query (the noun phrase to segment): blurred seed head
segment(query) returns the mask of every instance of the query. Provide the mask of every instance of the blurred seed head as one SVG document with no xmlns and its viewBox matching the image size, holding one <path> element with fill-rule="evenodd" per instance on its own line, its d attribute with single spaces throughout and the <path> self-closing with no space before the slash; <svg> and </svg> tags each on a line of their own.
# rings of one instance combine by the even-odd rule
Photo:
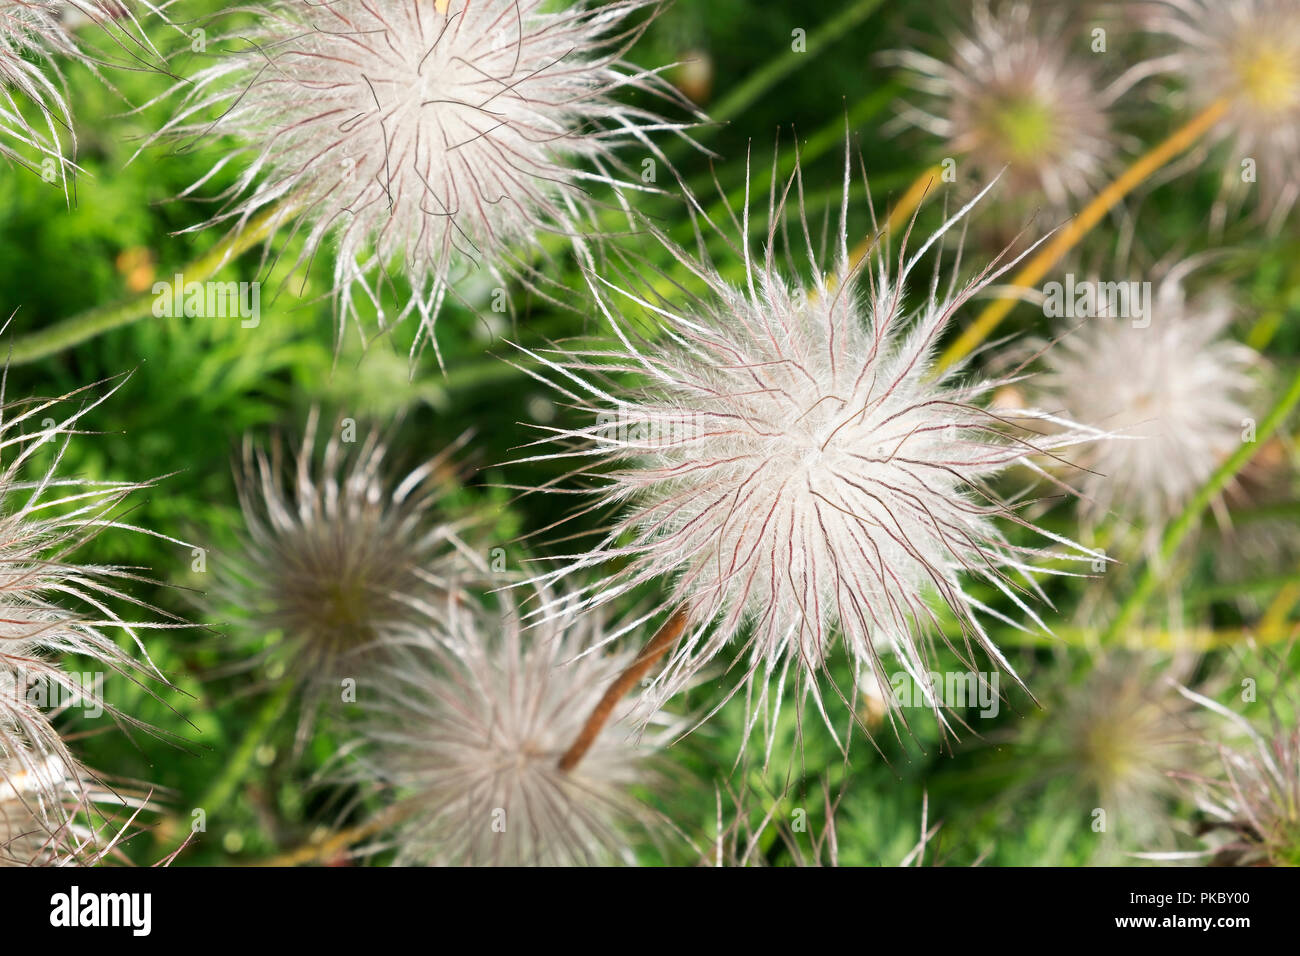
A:
<svg viewBox="0 0 1300 956">
<path fill-rule="evenodd" d="M 373 305 L 382 331 L 414 313 L 422 324 L 413 349 L 429 342 L 435 317 L 460 276 L 482 266 L 503 286 L 508 276 L 530 273 L 521 244 L 539 249 L 545 232 L 577 237 L 593 207 L 587 190 L 595 184 L 619 184 L 623 173 L 613 154 L 618 144 L 637 143 L 657 157 L 646 131 L 666 128 L 655 115 L 615 98 L 629 92 L 671 93 L 655 73 L 624 63 L 620 57 L 641 32 L 634 16 L 657 6 L 657 0 L 634 0 L 556 8 L 542 0 L 403 0 L 378 6 L 361 0 L 338 0 L 325 4 L 273 1 L 257 7 L 258 22 L 214 43 L 226 45 L 216 62 L 186 81 L 184 99 L 161 135 L 172 138 L 232 137 L 244 146 L 215 165 L 212 176 L 238 154 L 248 158 L 214 223 L 233 223 L 236 230 L 269 208 L 305 238 L 299 268 L 328 251 L 334 260 L 332 280 L 341 328 Z M 410 292 L 398 294 L 386 268 L 399 262 Z M 402 298 L 394 315 L 385 311 L 385 301 Z"/>
<path fill-rule="evenodd" d="M 1190 262 L 1173 267 L 1151 296 L 1151 316 L 1142 320 L 1104 314 L 1080 319 L 1045 356 L 1046 371 L 1038 381 L 1036 401 L 1079 422 L 1112 432 L 1114 439 L 1089 445 L 1078 457 L 1078 465 L 1091 471 L 1079 479 L 1084 517 L 1091 523 L 1112 512 L 1146 526 L 1149 536 L 1159 534 L 1165 520 L 1179 513 L 1188 499 L 1199 490 L 1223 459 L 1240 445 L 1250 412 L 1253 387 L 1251 373 L 1260 361 L 1256 352 L 1223 334 L 1237 309 L 1227 289 L 1214 288 L 1192 298 L 1183 286 Z"/>
<path fill-rule="evenodd" d="M 1273 709 L 1271 728 L 1262 732 L 1241 716 L 1208 697 L 1184 688 L 1185 697 L 1228 721 L 1238 741 L 1215 745 L 1220 760 L 1217 774 L 1188 777 L 1189 788 L 1199 810 L 1208 818 L 1202 832 L 1214 865 L 1247 866 L 1300 866 L 1300 711 L 1295 710 L 1292 699 L 1290 713 Z"/>
<path fill-rule="evenodd" d="M 1105 844 L 1139 850 L 1167 834 L 1171 801 L 1178 791 L 1178 777 L 1203 767 L 1207 754 L 1199 739 L 1206 725 L 1204 711 L 1180 694 L 1179 685 L 1193 674 L 1197 663 L 1189 657 L 1167 662 L 1150 653 L 1113 652 L 1100 659 L 1079 679 L 1054 689 L 1042 714 L 1026 722 L 1019 734 L 1030 775 L 1041 784 L 1061 783 L 1083 821 L 1097 808 L 1105 810 Z"/>
<path fill-rule="evenodd" d="M 569 610 L 525 630 L 512 603 L 503 598 L 500 610 L 486 610 L 479 604 L 455 603 L 427 629 L 393 645 L 391 662 L 376 675 L 373 694 L 367 694 L 359 776 L 409 800 L 414 810 L 393 832 L 400 863 L 459 865 L 580 865 L 634 863 L 630 835 L 652 822 L 650 812 L 633 798 L 632 789 L 658 783 L 653 759 L 678 726 L 661 714 L 652 730 L 639 734 L 626 718 L 636 701 L 622 700 L 583 760 L 568 773 L 557 764 L 612 680 L 635 659 L 635 652 L 604 653 L 609 634 L 600 615 Z"/>
<path fill-rule="evenodd" d="M 1226 97 L 1231 107 L 1215 129 L 1214 138 L 1230 143 L 1224 167 L 1224 192 L 1240 201 L 1244 193 L 1258 192 L 1258 209 L 1276 228 L 1300 198 L 1300 170 L 1295 159 L 1300 153 L 1300 6 L 1293 0 L 1151 0 L 1135 4 L 1149 30 L 1164 35 L 1174 49 L 1160 61 L 1182 76 L 1195 101 L 1202 106 Z M 1249 160 L 1256 168 L 1253 178 L 1244 178 L 1242 163 Z"/>
<path fill-rule="evenodd" d="M 743 261 L 719 267 L 657 235 L 701 289 L 664 298 L 632 269 L 587 277 L 621 345 L 603 350 L 532 354 L 560 392 L 586 416 L 584 425 L 557 432 L 561 450 L 524 459 L 574 461 L 573 474 L 597 499 L 582 505 L 618 513 L 601 538 L 545 578 L 554 580 L 596 566 L 609 573 L 582 590 L 587 604 L 607 603 L 650 579 L 671 582 L 672 603 L 690 611 L 690 625 L 649 694 L 666 700 L 737 638 L 743 646 L 736 668 L 753 711 L 779 708 L 784 675 L 796 673 L 796 700 L 808 693 L 823 708 L 816 680 L 838 633 L 860 676 L 884 673 L 879 654 L 892 651 L 916 680 L 930 671 L 928 637 L 939 630 L 937 604 L 955 615 L 963 638 L 952 643 L 959 654 L 978 648 L 1005 667 L 980 618 L 989 608 L 966 589 L 965 578 L 987 585 L 1044 628 L 1030 604 L 1037 592 L 1035 562 L 1061 544 L 1065 563 L 1090 560 L 1078 546 L 1034 529 L 990 484 L 1015 465 L 1042 474 L 1035 458 L 1095 437 L 1072 428 L 1042 439 L 1020 426 L 1041 416 L 1033 410 L 991 412 L 982 406 L 1005 381 L 983 380 L 964 368 L 937 369 L 934 346 L 957 311 L 1012 264 L 985 269 L 963 286 L 940 291 L 937 273 L 927 293 L 909 303 L 905 293 L 917 262 L 966 212 L 964 208 L 910 258 L 901 253 L 896 269 L 879 249 L 851 266 L 845 220 L 833 234 L 834 268 L 828 277 L 800 208 L 785 223 L 787 197 L 803 183 L 798 169 L 784 187 L 773 181 L 764 259 L 750 258 L 748 235 L 733 249 Z M 800 246 L 778 261 L 779 237 L 798 230 Z M 1011 543 L 1001 529 L 1014 524 L 1026 532 L 1030 544 Z M 802 278 L 790 257 L 807 249 L 809 278 Z M 637 337 L 649 314 L 660 329 L 653 340 Z M 740 286 L 723 277 L 734 266 L 745 269 Z M 631 388 L 623 372 L 640 373 Z M 847 164 L 843 208 L 848 208 Z"/>
<path fill-rule="evenodd" d="M 1115 95 L 1102 89 L 1094 66 L 1071 50 L 1073 31 L 1066 29 L 1061 11 L 1045 14 L 1020 1 L 992 5 L 981 1 L 974 6 L 968 31 L 952 35 L 947 62 L 916 51 L 896 51 L 886 58 L 904 68 L 922 102 L 903 111 L 904 120 L 943 139 L 967 182 L 985 183 L 1006 169 L 1006 196 L 1019 200 L 1044 198 L 1062 212 L 1070 201 L 1089 198 L 1117 152 L 1116 136 L 1106 113 Z"/>
<path fill-rule="evenodd" d="M 377 430 L 357 437 L 341 419 L 319 447 L 317 410 L 312 410 L 293 462 L 288 462 L 278 439 L 263 449 L 246 436 L 237 482 L 244 519 L 244 547 L 236 557 L 222 561 L 219 594 L 238 616 L 233 626 L 251 640 L 261 641 L 269 632 L 280 632 L 283 640 L 266 653 L 281 656 L 294 678 L 313 688 L 346 676 L 358 677 L 381 653 L 384 640 L 438 611 L 467 576 L 482 568 L 482 561 L 461 542 L 458 526 L 439 514 L 439 499 L 457 476 L 452 458 L 469 436 L 403 476 L 390 475 L 389 447 Z"/>
</svg>

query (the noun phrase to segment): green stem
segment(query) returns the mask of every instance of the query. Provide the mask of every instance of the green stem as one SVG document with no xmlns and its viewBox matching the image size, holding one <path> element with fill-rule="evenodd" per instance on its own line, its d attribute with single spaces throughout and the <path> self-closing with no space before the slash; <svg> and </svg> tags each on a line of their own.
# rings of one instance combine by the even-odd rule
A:
<svg viewBox="0 0 1300 956">
<path fill-rule="evenodd" d="M 36 361 L 77 345 L 108 331 L 130 324 L 152 314 L 157 295 L 151 292 L 113 305 L 94 308 L 16 339 L 7 354 L 9 365 L 21 365 Z M 249 221 L 245 228 L 224 238 L 207 254 L 184 267 L 181 272 L 186 282 L 204 282 L 248 249 L 267 238 L 287 213 L 285 206 L 275 206 Z"/>
<path fill-rule="evenodd" d="M 1103 646 L 1115 642 L 1118 636 L 1131 626 L 1159 583 L 1160 575 L 1215 498 L 1277 429 L 1300 399 L 1300 371 L 1297 371 L 1285 392 L 1279 398 L 1258 428 L 1254 442 L 1241 444 L 1220 466 L 1164 534 L 1155 557 L 1147 561 L 1137 585 L 1125 601 L 1115 619 L 1102 637 Z"/>
<path fill-rule="evenodd" d="M 882 0 L 858 0 L 806 37 L 806 53 L 797 53 L 791 50 L 772 60 L 724 97 L 711 112 L 712 119 L 719 124 L 739 115 L 800 66 L 804 57 L 820 55 L 825 47 L 844 37 L 852 28 L 865 19 L 881 5 Z"/>
<path fill-rule="evenodd" d="M 195 808 L 202 809 L 209 820 L 215 817 L 231 798 L 242 781 L 257 751 L 271 730 L 287 709 L 296 684 L 289 678 L 282 678 L 280 683 L 266 699 L 260 711 L 226 764 L 221 776 L 212 784 L 197 803 Z"/>
</svg>

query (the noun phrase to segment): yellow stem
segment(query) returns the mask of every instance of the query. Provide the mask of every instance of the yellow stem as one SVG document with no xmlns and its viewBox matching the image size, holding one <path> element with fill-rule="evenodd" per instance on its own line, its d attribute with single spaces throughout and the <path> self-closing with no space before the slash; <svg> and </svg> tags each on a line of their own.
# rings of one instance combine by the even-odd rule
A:
<svg viewBox="0 0 1300 956">
<path fill-rule="evenodd" d="M 942 182 L 942 167 L 936 164 L 923 171 L 912 183 L 888 215 L 885 222 L 885 231 L 893 233 L 901 229 L 935 184 Z M 873 246 L 877 237 L 873 235 L 861 240 L 850 253 L 850 268 L 856 268 Z"/>
<path fill-rule="evenodd" d="M 379 833 L 413 813 L 417 806 L 409 802 L 393 805 L 368 822 L 338 832 L 319 842 L 306 845 L 281 855 L 257 862 L 253 865 L 260 867 L 291 867 L 333 858 L 354 844 Z"/>
<path fill-rule="evenodd" d="M 1291 583 L 1281 588 L 1261 618 L 1257 630 L 1259 642 L 1265 644 L 1275 643 L 1286 634 L 1286 623 L 1293 609 L 1300 600 L 1300 584 Z"/>
<path fill-rule="evenodd" d="M 1229 102 L 1220 98 L 1212 103 L 1163 141 L 1133 162 L 1124 172 L 1091 200 L 1078 215 L 1048 242 L 1018 271 L 1009 284 L 1011 288 L 1027 289 L 1038 283 L 1084 235 L 1129 193 L 1172 159 L 1190 147 L 1229 112 Z M 988 337 L 1019 300 L 1013 297 L 1003 297 L 989 304 L 971 325 L 945 351 L 938 360 L 936 371 L 940 372 L 964 358 Z"/>
</svg>

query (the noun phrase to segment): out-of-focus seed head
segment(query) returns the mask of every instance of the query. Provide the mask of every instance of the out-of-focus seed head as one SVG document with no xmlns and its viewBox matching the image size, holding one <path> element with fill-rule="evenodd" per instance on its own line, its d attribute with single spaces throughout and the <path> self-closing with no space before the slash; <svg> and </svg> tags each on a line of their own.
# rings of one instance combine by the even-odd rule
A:
<svg viewBox="0 0 1300 956">
<path fill-rule="evenodd" d="M 414 312 L 423 324 L 414 349 L 425 343 L 445 298 L 469 270 L 484 266 L 502 286 L 508 275 L 530 273 L 522 245 L 540 249 L 541 236 L 557 233 L 576 238 L 592 208 L 588 188 L 621 180 L 614 147 L 634 141 L 658 156 L 646 133 L 666 126 L 651 113 L 619 101 L 626 92 L 671 93 L 656 74 L 624 63 L 620 57 L 641 30 L 633 21 L 657 0 L 637 0 L 556 7 L 541 0 L 408 0 L 379 4 L 356 0 L 317 3 L 283 0 L 258 7 L 258 22 L 215 44 L 219 60 L 190 79 L 183 102 L 162 135 L 169 137 L 233 136 L 249 159 L 215 221 L 244 226 L 252 216 L 272 208 L 306 238 L 299 267 L 332 253 L 340 330 L 369 306 L 377 310 L 381 331 Z M 385 269 L 398 263 L 410 290 L 399 294 Z M 384 311 L 394 296 L 399 300 L 394 314 Z"/>
<path fill-rule="evenodd" d="M 975 6 L 969 31 L 952 36 L 950 56 L 944 61 L 916 51 L 898 51 L 887 58 L 906 68 L 913 86 L 926 100 L 905 110 L 901 118 L 942 138 L 967 182 L 985 183 L 1006 169 L 1008 195 L 1020 202 L 1046 200 L 1062 212 L 1070 201 L 1089 197 L 1118 150 L 1107 112 L 1114 94 L 1102 90 L 1093 65 L 1071 50 L 1071 32 L 1063 28 L 1060 16 L 1036 15 L 1025 2 L 1004 3 L 994 9 L 983 1 Z"/>
<path fill-rule="evenodd" d="M 1153 536 L 1200 489 L 1220 462 L 1242 443 L 1251 416 L 1252 372 L 1260 360 L 1255 351 L 1222 334 L 1235 314 L 1235 305 L 1226 289 L 1212 289 L 1192 298 L 1182 283 L 1188 268 L 1174 267 L 1150 297 L 1150 317 L 1110 315 L 1104 297 L 1097 295 L 1100 314 L 1081 318 L 1046 355 L 1046 372 L 1039 380 L 1036 402 L 1082 423 L 1114 433 L 1114 440 L 1092 444 L 1079 455 L 1078 464 L 1091 471 L 1080 480 L 1083 512 L 1090 523 L 1113 511 L 1126 519 L 1143 523 Z"/>
<path fill-rule="evenodd" d="M 294 461 L 287 462 L 279 440 L 263 450 L 246 437 L 238 483 L 245 524 L 243 550 L 221 562 L 220 595 L 238 616 L 233 627 L 254 641 L 278 631 L 283 639 L 267 653 L 280 656 L 295 678 L 309 686 L 360 674 L 388 636 L 420 621 L 445 603 L 464 576 L 483 563 L 459 540 L 458 526 L 441 516 L 438 500 L 457 476 L 451 459 L 463 440 L 400 478 L 389 474 L 389 448 L 377 430 L 358 437 L 354 423 L 341 419 L 320 448 L 317 438 L 319 414 L 313 409 Z"/>
<path fill-rule="evenodd" d="M 1223 97 L 1231 106 L 1214 131 L 1215 138 L 1229 143 L 1223 173 L 1225 195 L 1240 200 L 1245 193 L 1257 193 L 1259 213 L 1277 228 L 1300 197 L 1300 170 L 1295 159 L 1300 153 L 1300 6 L 1292 0 L 1148 0 L 1134 4 L 1141 21 L 1153 32 L 1164 35 L 1174 49 L 1160 61 L 1182 77 L 1199 107 Z"/>
<path fill-rule="evenodd" d="M 635 652 L 604 653 L 600 648 L 610 639 L 600 614 L 571 611 L 554 615 L 537 627 L 522 628 L 516 610 L 504 598 L 499 611 L 464 602 L 453 603 L 429 628 L 393 645 L 391 663 L 382 669 L 361 701 L 369 714 L 361 732 L 369 745 L 361 751 L 361 775 L 409 801 L 414 811 L 393 829 L 401 863 L 462 865 L 576 865 L 632 863 L 631 836 L 651 822 L 651 813 L 633 798 L 631 788 L 657 783 L 653 759 L 678 726 L 660 715 L 654 729 L 639 734 L 627 718 L 636 701 L 622 700 L 581 763 L 565 772 L 557 765 L 613 679 L 635 659 Z"/>
<path fill-rule="evenodd" d="M 1067 803 L 1081 825 L 1103 834 L 1102 847 L 1107 853 L 1120 848 L 1130 851 L 1144 850 L 1169 839 L 1172 799 L 1177 795 L 1180 776 L 1200 770 L 1209 755 L 1199 741 L 1206 723 L 1203 710 L 1182 696 L 1179 684 L 1194 672 L 1196 661 L 1190 657 L 1167 662 L 1150 654 L 1120 651 L 1101 658 L 1082 678 L 1066 681 L 1047 698 L 1043 713 L 1028 720 L 1016 735 L 1029 778 L 1038 786 L 1062 788 L 1053 797 Z"/>
</svg>

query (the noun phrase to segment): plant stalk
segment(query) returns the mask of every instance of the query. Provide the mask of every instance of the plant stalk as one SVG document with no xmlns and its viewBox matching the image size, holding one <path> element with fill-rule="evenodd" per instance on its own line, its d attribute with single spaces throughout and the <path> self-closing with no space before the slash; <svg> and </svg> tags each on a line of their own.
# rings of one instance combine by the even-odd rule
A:
<svg viewBox="0 0 1300 956">
<path fill-rule="evenodd" d="M 16 338 L 9 353 L 9 365 L 20 365 L 37 361 L 87 341 L 105 332 L 131 324 L 152 313 L 156 296 L 151 292 L 109 306 L 97 307 Z M 186 282 L 205 282 L 232 260 L 268 237 L 287 212 L 286 206 L 272 207 L 250 221 L 245 228 L 224 238 L 208 253 L 181 269 Z"/>
<path fill-rule="evenodd" d="M 1009 289 L 1025 289 L 1035 285 L 1115 206 L 1134 189 L 1178 155 L 1187 150 L 1228 113 L 1228 100 L 1219 98 L 1130 165 L 1123 173 L 1100 192 L 1023 266 L 1010 281 Z M 936 366 L 936 372 L 941 372 L 968 355 L 991 334 L 1019 300 L 1005 295 L 987 306 L 976 319 L 941 355 Z"/>
<path fill-rule="evenodd" d="M 1257 429 L 1255 441 L 1242 443 L 1216 470 L 1175 521 L 1169 525 L 1162 538 L 1156 555 L 1146 562 L 1142 575 L 1102 639 L 1103 646 L 1114 642 L 1134 621 L 1157 586 L 1161 570 L 1167 565 L 1215 498 L 1249 461 L 1281 424 L 1300 399 L 1300 370 L 1297 370 L 1287 389 L 1279 398 Z"/>
<path fill-rule="evenodd" d="M 684 630 L 687 622 L 687 613 L 684 607 L 677 610 L 660 628 L 641 652 L 635 661 L 624 670 L 606 691 L 592 712 L 575 740 L 558 762 L 560 771 L 569 772 L 576 766 L 595 742 L 619 701 L 641 680 L 659 658 L 669 650 Z"/>
</svg>

